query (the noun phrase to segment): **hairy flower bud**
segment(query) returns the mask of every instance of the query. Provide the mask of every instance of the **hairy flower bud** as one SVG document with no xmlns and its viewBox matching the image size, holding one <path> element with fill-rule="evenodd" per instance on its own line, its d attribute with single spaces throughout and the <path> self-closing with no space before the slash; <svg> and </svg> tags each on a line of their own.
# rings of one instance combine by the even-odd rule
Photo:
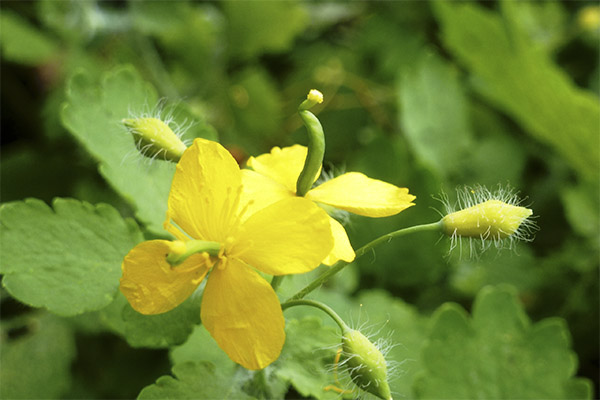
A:
<svg viewBox="0 0 600 400">
<path fill-rule="evenodd" d="M 387 364 L 384 356 L 380 350 L 365 336 L 357 330 L 349 329 L 345 331 L 342 340 L 342 347 L 344 355 L 346 359 L 344 363 L 347 367 L 351 378 L 357 386 L 370 393 L 385 400 L 392 399 L 391 393 L 388 382 L 388 375 Z"/>
<path fill-rule="evenodd" d="M 508 204 L 499 200 L 489 200 L 447 215 L 442 220 L 443 232 L 449 235 L 455 234 L 462 237 L 472 237 L 486 239 L 504 239 L 514 234 L 525 219 L 532 215 L 532 210 L 524 207 Z"/>
<path fill-rule="evenodd" d="M 128 129 L 134 138 L 136 147 L 143 155 L 151 158 L 160 157 L 170 161 L 177 162 L 187 147 L 166 123 L 157 118 L 148 117 L 140 118 L 123 119 L 122 122 Z"/>
<path fill-rule="evenodd" d="M 499 186 L 495 191 L 491 191 L 481 186 L 476 186 L 472 188 L 468 187 L 457 191 L 458 203 L 454 206 L 449 203 L 447 197 L 442 197 L 446 210 L 446 214 L 440 222 L 442 231 L 452 238 L 451 249 L 455 248 L 462 238 L 467 238 L 471 254 L 477 254 L 478 249 L 483 251 L 489 248 L 492 243 L 499 249 L 505 247 L 511 248 L 517 240 L 531 241 L 534 232 L 538 229 L 534 221 L 530 218 L 533 213 L 531 209 L 521 206 L 521 201 L 512 189 Z M 480 246 L 475 246 L 479 239 Z"/>
</svg>

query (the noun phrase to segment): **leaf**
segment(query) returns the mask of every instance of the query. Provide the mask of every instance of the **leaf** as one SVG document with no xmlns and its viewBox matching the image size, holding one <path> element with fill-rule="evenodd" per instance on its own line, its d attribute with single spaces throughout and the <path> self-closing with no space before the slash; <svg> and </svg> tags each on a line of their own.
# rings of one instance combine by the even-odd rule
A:
<svg viewBox="0 0 600 400">
<path fill-rule="evenodd" d="M 162 376 L 153 384 L 144 388 L 139 394 L 138 399 L 251 399 L 251 397 L 244 393 L 236 382 L 235 377 L 235 370 L 223 370 L 215 367 L 215 365 L 209 362 L 202 362 L 198 363 L 188 362 L 173 366 L 173 373 L 175 377 L 170 376 Z"/>
<path fill-rule="evenodd" d="M 187 362 L 209 361 L 214 364 L 217 368 L 221 369 L 234 368 L 236 364 L 228 358 L 225 352 L 221 350 L 215 341 L 203 325 L 196 325 L 193 332 L 185 343 L 172 349 L 170 353 L 171 360 L 175 365 Z"/>
<path fill-rule="evenodd" d="M 325 387 L 335 384 L 333 374 L 329 372 L 333 366 L 336 350 L 336 345 L 341 345 L 341 335 L 331 327 L 324 327 L 320 319 L 316 317 L 308 317 L 301 320 L 294 319 L 286 321 L 286 342 L 279 358 L 274 365 L 276 374 L 279 378 L 291 383 L 300 394 L 306 397 L 312 396 L 318 399 L 337 399 L 340 395 L 333 391 L 324 391 Z"/>
<path fill-rule="evenodd" d="M 124 118 L 157 112 L 149 110 L 157 105 L 157 96 L 153 88 L 143 81 L 137 72 L 131 67 L 122 67 L 105 74 L 99 82 L 85 73 L 75 74 L 70 80 L 67 91 L 67 101 L 62 111 L 62 121 L 65 126 L 86 148 L 99 162 L 100 172 L 114 188 L 119 193 L 135 207 L 137 217 L 156 233 L 165 234 L 162 226 L 166 213 L 168 195 L 175 167 L 172 163 L 160 160 L 151 161 L 138 153 L 132 138 L 120 121 Z M 214 131 L 200 119 L 183 107 L 168 107 L 164 113 L 164 117 L 170 115 L 179 126 L 192 126 L 186 138 L 201 137 L 215 139 Z"/>
<path fill-rule="evenodd" d="M 3 51 L 2 58 L 8 60 L 27 65 L 38 65 L 44 63 L 56 53 L 58 47 L 55 42 L 50 39 L 49 36 L 39 31 L 25 20 L 18 15 L 8 10 L 3 9 L 0 15 L 0 45 Z"/>
<path fill-rule="evenodd" d="M 294 38 L 306 27 L 308 20 L 308 16 L 303 6 L 298 1 L 288 1 L 284 3 L 276 2 L 249 2 L 227 1 L 222 4 L 226 16 L 228 20 L 228 43 L 231 47 L 231 53 L 236 56 L 247 57 L 255 56 L 263 52 L 280 52 L 288 49 L 292 45 Z"/>
<path fill-rule="evenodd" d="M 26 332 L 13 339 L 7 339 L 10 332 L 9 326 L 18 320 L 3 320 L 2 329 L 2 350 L 0 354 L 0 382 L 0 397 L 4 399 L 36 399 L 61 398 L 70 387 L 71 375 L 71 363 L 75 357 L 75 344 L 73 334 L 61 320 L 49 314 L 25 315 L 19 322 L 25 322 Z"/>
<path fill-rule="evenodd" d="M 128 302 L 122 310 L 123 327 L 124 329 L 123 334 L 129 344 L 133 347 L 144 347 L 159 348 L 168 347 L 184 343 L 192 332 L 195 326 L 200 323 L 200 310 L 201 296 L 195 294 L 173 310 L 159 315 L 143 315 L 132 309 Z"/>
<path fill-rule="evenodd" d="M 0 259 L 0 273 L 4 274 L 3 285 L 13 297 L 33 307 L 44 307 L 57 314 L 69 316 L 103 308 L 112 301 L 118 289 L 122 259 L 130 249 L 143 239 L 134 221 L 124 220 L 115 209 L 108 205 L 102 204 L 95 206 L 72 199 L 54 199 L 53 209 L 40 200 L 30 199 L 24 201 L 3 204 L 0 208 L 2 255 Z"/>
<path fill-rule="evenodd" d="M 413 70 L 405 70 L 401 77 L 397 95 L 401 106 L 401 124 L 408 140 L 417 156 L 428 166 L 442 176 L 447 176 L 457 172 L 462 168 L 462 163 L 472 143 L 472 134 L 468 119 L 467 108 L 467 100 L 458 77 L 457 71 L 443 61 L 439 56 L 433 53 L 424 55 L 417 63 Z"/>
<path fill-rule="evenodd" d="M 532 325 L 518 301 L 515 291 L 509 286 L 483 288 L 474 302 L 472 319 L 458 304 L 445 303 L 433 315 L 429 337 L 423 349 L 422 361 L 426 371 L 415 380 L 415 391 L 418 398 L 482 398 L 491 399 L 510 398 L 531 399 L 588 398 L 591 394 L 591 384 L 585 380 L 571 378 L 577 369 L 576 357 L 570 349 L 570 337 L 564 320 L 557 318 L 546 319 Z"/>
<path fill-rule="evenodd" d="M 442 29 L 441 36 L 448 50 L 471 72 L 475 89 L 497 107 L 515 119 L 533 137 L 551 146 L 576 170 L 585 178 L 597 179 L 600 168 L 600 149 L 598 123 L 600 116 L 600 104 L 597 97 L 590 92 L 577 88 L 565 73 L 543 51 L 539 50 L 516 22 L 517 16 L 513 3 L 509 1 L 502 3 L 504 13 L 503 17 L 471 3 L 440 2 L 435 3 L 435 10 Z"/>
</svg>

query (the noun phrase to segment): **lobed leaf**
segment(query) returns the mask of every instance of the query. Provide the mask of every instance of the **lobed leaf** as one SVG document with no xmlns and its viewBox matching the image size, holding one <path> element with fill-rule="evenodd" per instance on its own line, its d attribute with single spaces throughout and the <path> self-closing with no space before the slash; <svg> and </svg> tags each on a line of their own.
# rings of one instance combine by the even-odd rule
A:
<svg viewBox="0 0 600 400">
<path fill-rule="evenodd" d="M 75 200 L 56 198 L 51 208 L 40 200 L 33 199 L 3 204 L 0 208 L 0 240 L 2 244 L 2 252 L 0 258 L 0 273 L 4 274 L 2 284 L 13 297 L 33 307 L 44 307 L 58 315 L 70 316 L 100 309 L 111 303 L 118 290 L 122 259 L 129 250 L 143 239 L 134 221 L 123 219 L 115 209 L 105 203 L 95 206 Z"/>
<path fill-rule="evenodd" d="M 458 304 L 447 303 L 439 308 L 432 317 L 431 330 L 422 352 L 422 361 L 425 371 L 415 380 L 414 389 L 419 398 L 439 398 L 452 399 L 465 398 L 494 399 L 509 398 L 532 399 L 590 398 L 592 385 L 586 380 L 573 378 L 577 365 L 576 355 L 570 350 L 570 336 L 564 320 L 556 318 L 547 319 L 532 325 L 518 301 L 515 290 L 508 286 L 482 288 L 474 303 L 472 319 Z"/>
</svg>

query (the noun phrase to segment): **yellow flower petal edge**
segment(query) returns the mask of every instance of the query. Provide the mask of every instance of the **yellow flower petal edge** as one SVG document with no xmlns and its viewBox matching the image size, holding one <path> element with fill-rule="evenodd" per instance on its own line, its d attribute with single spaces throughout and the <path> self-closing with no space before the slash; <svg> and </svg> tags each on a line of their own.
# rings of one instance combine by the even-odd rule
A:
<svg viewBox="0 0 600 400">
<path fill-rule="evenodd" d="M 350 243 L 346 232 L 343 226 L 336 220 L 330 217 L 329 220 L 331 229 L 334 239 L 334 245 L 329 255 L 321 262 L 324 264 L 330 266 L 341 260 L 348 262 L 352 262 L 355 257 L 355 253 Z"/>
<path fill-rule="evenodd" d="M 153 240 L 140 243 L 129 252 L 125 257 L 122 264 L 122 277 L 120 281 L 120 289 L 131 305 L 136 311 L 147 315 L 164 313 L 174 308 L 188 298 L 195 290 L 206 275 L 208 270 L 207 259 L 200 254 L 193 255 L 176 267 L 172 267 L 166 260 L 166 255 L 173 250 L 174 242 L 162 240 Z"/>
<path fill-rule="evenodd" d="M 241 169 L 243 190 L 242 193 L 242 204 L 248 204 L 248 209 L 244 216 L 246 218 L 258 211 L 274 203 L 287 198 L 294 198 L 296 195 L 282 184 L 268 177 L 248 169 Z"/>
<path fill-rule="evenodd" d="M 267 207 L 257 212 L 247 219 L 229 252 L 232 257 L 239 258 L 260 271 L 273 275 L 283 275 L 307 272 L 317 267 L 320 263 L 329 253 L 333 245 L 333 239 L 330 226 L 329 217 L 322 209 L 309 200 L 297 197 L 282 200 Z"/>
<path fill-rule="evenodd" d="M 299 176 L 303 168 L 308 151 L 307 147 L 299 145 L 283 148 L 275 147 L 268 153 L 255 157 L 251 157 L 246 164 L 258 173 L 268 177 L 285 186 L 291 193 L 296 193 L 296 184 Z M 314 178 L 316 181 L 318 174 Z"/>
<path fill-rule="evenodd" d="M 204 291 L 201 309 L 201 316 L 202 322 L 221 348 L 225 351 L 232 360 L 248 369 L 255 370 L 264 368 L 278 358 L 285 340 L 284 321 L 282 310 L 277 296 L 269 284 L 253 270 L 238 260 L 234 259 L 229 261 L 225 268 L 221 269 L 217 266 L 211 273 Z"/>
<path fill-rule="evenodd" d="M 360 215 L 371 217 L 384 217 L 394 215 L 413 205 L 414 196 L 410 194 L 406 188 L 400 188 L 388 183 L 378 180 L 369 178 L 362 173 L 350 172 L 332 179 L 310 190 L 305 197 L 311 200 L 326 204 Z"/>
<path fill-rule="evenodd" d="M 168 200 L 167 225 L 171 219 L 185 232 L 194 239 L 223 242 L 228 234 L 232 224 L 235 224 L 238 210 L 241 190 L 241 175 L 238 164 L 230 153 L 219 143 L 202 139 L 196 139 L 193 143 L 184 153 L 177 165 Z"/>
</svg>

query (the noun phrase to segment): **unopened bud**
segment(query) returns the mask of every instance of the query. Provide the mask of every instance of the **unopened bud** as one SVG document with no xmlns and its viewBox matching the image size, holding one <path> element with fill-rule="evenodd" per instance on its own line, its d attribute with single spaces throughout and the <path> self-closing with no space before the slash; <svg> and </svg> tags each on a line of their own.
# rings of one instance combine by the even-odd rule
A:
<svg viewBox="0 0 600 400">
<path fill-rule="evenodd" d="M 354 383 L 363 390 L 385 400 L 392 399 L 390 388 L 388 382 L 388 377 L 387 364 L 384 356 L 380 350 L 365 336 L 357 330 L 349 329 L 345 331 L 342 340 L 342 347 L 344 355 L 346 359 L 345 364 Z"/>
<path fill-rule="evenodd" d="M 449 235 L 456 235 L 462 237 L 469 237 L 485 239 L 503 239 L 515 234 L 523 222 L 533 214 L 532 210 L 524 207 L 513 205 L 497 200 L 492 199 L 446 215 L 442 220 L 442 224 L 444 232 Z"/>
<path fill-rule="evenodd" d="M 170 161 L 178 162 L 180 158 L 187 147 L 166 123 L 157 118 L 148 117 L 144 118 L 123 119 L 122 122 L 133 136 L 137 148 L 144 156 L 152 158 L 160 157 Z"/>
</svg>

